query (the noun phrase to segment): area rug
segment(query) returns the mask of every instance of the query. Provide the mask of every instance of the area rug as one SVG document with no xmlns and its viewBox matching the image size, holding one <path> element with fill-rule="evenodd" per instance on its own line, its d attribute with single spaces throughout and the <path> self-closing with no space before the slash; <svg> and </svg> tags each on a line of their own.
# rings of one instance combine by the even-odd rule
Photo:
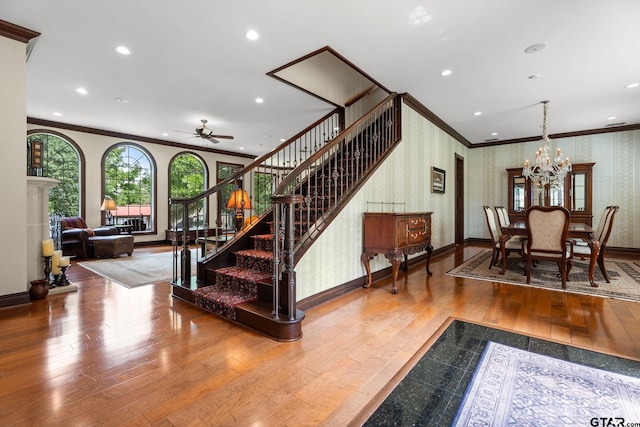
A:
<svg viewBox="0 0 640 427">
<path fill-rule="evenodd" d="M 114 258 L 92 260 L 80 262 L 79 265 L 110 280 L 111 281 L 128 288 L 132 288 L 146 285 L 158 282 L 170 282 L 173 278 L 173 255 L 172 251 L 150 254 L 138 254 L 134 253 L 131 257 L 126 256 Z M 195 249 L 191 249 L 191 269 L 193 275 L 196 271 L 197 253 Z"/>
<path fill-rule="evenodd" d="M 480 252 L 459 266 L 445 273 L 452 276 L 518 285 L 530 286 L 573 293 L 584 294 L 634 301 L 640 301 L 640 263 L 636 261 L 630 261 L 610 259 L 605 261 L 605 267 L 612 282 L 607 284 L 596 264 L 594 278 L 599 287 L 591 287 L 588 278 L 588 270 L 589 262 L 575 259 L 566 286 L 566 290 L 562 290 L 557 264 L 549 262 L 537 262 L 536 266 L 532 271 L 531 283 L 527 285 L 523 261 L 519 256 L 513 254 L 507 258 L 507 268 L 504 275 L 500 275 L 501 264 L 490 269 L 491 250 L 487 249 Z"/>
<path fill-rule="evenodd" d="M 640 421 L 640 409 L 636 406 L 640 398 L 640 379 L 577 364 L 491 342 L 486 347 L 453 425 L 458 426 L 529 426 L 592 425 L 594 419 L 600 422 L 601 418 L 613 418 L 614 425 L 625 425 L 623 421 Z"/>
</svg>

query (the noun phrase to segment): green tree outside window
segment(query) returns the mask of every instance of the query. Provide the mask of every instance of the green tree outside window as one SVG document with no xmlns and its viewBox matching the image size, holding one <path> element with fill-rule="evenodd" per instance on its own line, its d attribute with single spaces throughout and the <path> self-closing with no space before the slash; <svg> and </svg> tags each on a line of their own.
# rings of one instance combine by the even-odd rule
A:
<svg viewBox="0 0 640 427">
<path fill-rule="evenodd" d="M 49 191 L 49 215 L 58 213 L 64 216 L 80 216 L 80 156 L 73 145 L 59 136 L 46 133 L 35 133 L 27 136 L 27 152 L 29 152 L 32 141 L 42 141 L 42 176 L 56 179 L 61 182 Z"/>
<path fill-rule="evenodd" d="M 172 161 L 170 167 L 170 198 L 188 198 L 196 196 L 205 190 L 206 174 L 205 165 L 199 158 L 192 154 L 184 153 L 175 157 Z M 204 199 L 189 207 L 189 217 L 191 218 L 189 228 L 202 227 L 206 221 L 207 216 L 205 210 L 205 201 Z M 171 225 L 176 224 L 181 221 L 182 215 L 182 210 L 171 209 L 169 221 Z M 176 225 L 175 228 L 182 228 L 181 225 Z"/>
</svg>

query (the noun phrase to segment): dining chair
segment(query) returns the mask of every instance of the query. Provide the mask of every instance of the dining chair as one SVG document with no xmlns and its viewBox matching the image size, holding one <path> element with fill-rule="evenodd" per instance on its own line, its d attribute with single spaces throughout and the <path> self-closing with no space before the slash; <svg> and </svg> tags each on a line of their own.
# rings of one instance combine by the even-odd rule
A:
<svg viewBox="0 0 640 427">
<path fill-rule="evenodd" d="M 489 269 L 494 265 L 496 265 L 501 251 L 500 240 L 502 233 L 496 219 L 496 215 L 493 209 L 488 206 L 483 206 L 484 211 L 492 242 L 492 256 Z M 523 242 L 519 237 L 515 236 L 510 238 L 505 242 L 506 256 L 507 256 L 512 252 L 517 252 L 522 256 L 524 255 L 523 248 Z"/>
<path fill-rule="evenodd" d="M 510 220 L 507 209 L 503 206 L 495 206 L 494 208 L 496 212 L 499 226 L 502 227 L 510 224 Z"/>
<path fill-rule="evenodd" d="M 604 261 L 604 251 L 609 237 L 612 230 L 613 222 L 616 215 L 619 210 L 619 206 L 607 206 L 603 211 L 593 238 L 599 242 L 599 252 L 597 260 L 600 270 L 607 283 L 610 283 L 610 279 L 606 271 Z M 587 258 L 591 256 L 591 249 L 584 240 L 573 240 L 573 255 L 582 258 Z"/>
<path fill-rule="evenodd" d="M 562 288 L 566 289 L 567 276 L 572 264 L 572 249 L 573 245 L 567 242 L 567 238 L 570 221 L 570 213 L 566 208 L 558 206 L 545 207 L 539 206 L 532 206 L 525 212 L 525 223 L 527 231 L 527 240 L 525 248 L 525 270 L 527 278 L 525 283 L 530 284 L 532 264 L 534 260 L 555 262 L 558 266 L 562 282 Z"/>
</svg>

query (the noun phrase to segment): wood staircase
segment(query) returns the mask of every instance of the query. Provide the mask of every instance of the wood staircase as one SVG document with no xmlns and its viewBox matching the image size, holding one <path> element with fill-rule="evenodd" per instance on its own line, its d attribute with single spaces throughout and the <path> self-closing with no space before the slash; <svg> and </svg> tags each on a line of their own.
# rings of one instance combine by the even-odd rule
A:
<svg viewBox="0 0 640 427">
<path fill-rule="evenodd" d="M 251 328 L 280 341 L 292 341 L 301 338 L 304 313 L 295 307 L 295 286 L 292 305 L 290 288 L 291 272 L 285 281 L 283 270 L 278 273 L 278 291 L 274 290 L 274 265 L 279 266 L 282 261 L 284 242 L 284 226 L 279 229 L 278 263 L 274 263 L 274 211 L 278 204 L 247 230 L 242 231 L 229 243 L 213 256 L 198 263 L 198 287 L 187 293 L 185 289 L 177 290 L 174 295 L 192 302 L 204 309 L 237 323 Z M 369 141 L 374 128 L 382 127 L 379 122 L 371 121 L 368 126 L 358 131 L 358 137 L 345 137 L 332 145 L 340 148 L 331 152 L 328 144 L 288 173 L 283 182 L 296 182 L 287 188 L 302 202 L 293 205 L 293 235 L 291 239 L 295 244 L 296 261 L 339 212 L 395 146 L 399 138 L 394 141 L 375 140 L 373 144 L 362 144 L 365 139 Z M 300 171 L 297 175 L 305 178 L 294 178 L 296 171 Z M 278 304 L 274 304 L 274 296 L 278 297 Z"/>
</svg>

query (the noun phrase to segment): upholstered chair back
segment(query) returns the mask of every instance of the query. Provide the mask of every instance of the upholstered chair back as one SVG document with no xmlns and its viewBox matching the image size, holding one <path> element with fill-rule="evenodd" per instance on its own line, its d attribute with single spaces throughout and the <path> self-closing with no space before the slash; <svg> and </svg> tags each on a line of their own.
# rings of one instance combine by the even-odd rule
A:
<svg viewBox="0 0 640 427">
<path fill-rule="evenodd" d="M 496 222 L 496 217 L 494 211 L 491 207 L 487 206 L 482 206 L 485 213 L 487 223 L 491 237 L 493 243 L 495 244 L 499 242 L 501 235 L 501 231 Z"/>
<path fill-rule="evenodd" d="M 570 213 L 566 208 L 560 207 L 542 207 L 534 206 L 527 210 L 525 218 L 528 238 L 527 247 L 527 252 L 533 254 L 541 255 L 549 257 L 561 257 L 566 253 L 567 243 L 566 243 L 570 218 Z"/>
<path fill-rule="evenodd" d="M 619 206 L 607 206 L 603 211 L 601 218 L 600 218 L 598 226 L 595 232 L 594 237 L 600 242 L 600 247 L 604 247 L 607 242 L 612 229 L 613 221 L 614 218 L 619 209 Z"/>
<path fill-rule="evenodd" d="M 498 224 L 500 228 L 506 226 L 510 224 L 510 220 L 507 209 L 505 207 L 501 206 L 495 206 L 494 208 L 496 212 L 498 220 Z"/>
</svg>

